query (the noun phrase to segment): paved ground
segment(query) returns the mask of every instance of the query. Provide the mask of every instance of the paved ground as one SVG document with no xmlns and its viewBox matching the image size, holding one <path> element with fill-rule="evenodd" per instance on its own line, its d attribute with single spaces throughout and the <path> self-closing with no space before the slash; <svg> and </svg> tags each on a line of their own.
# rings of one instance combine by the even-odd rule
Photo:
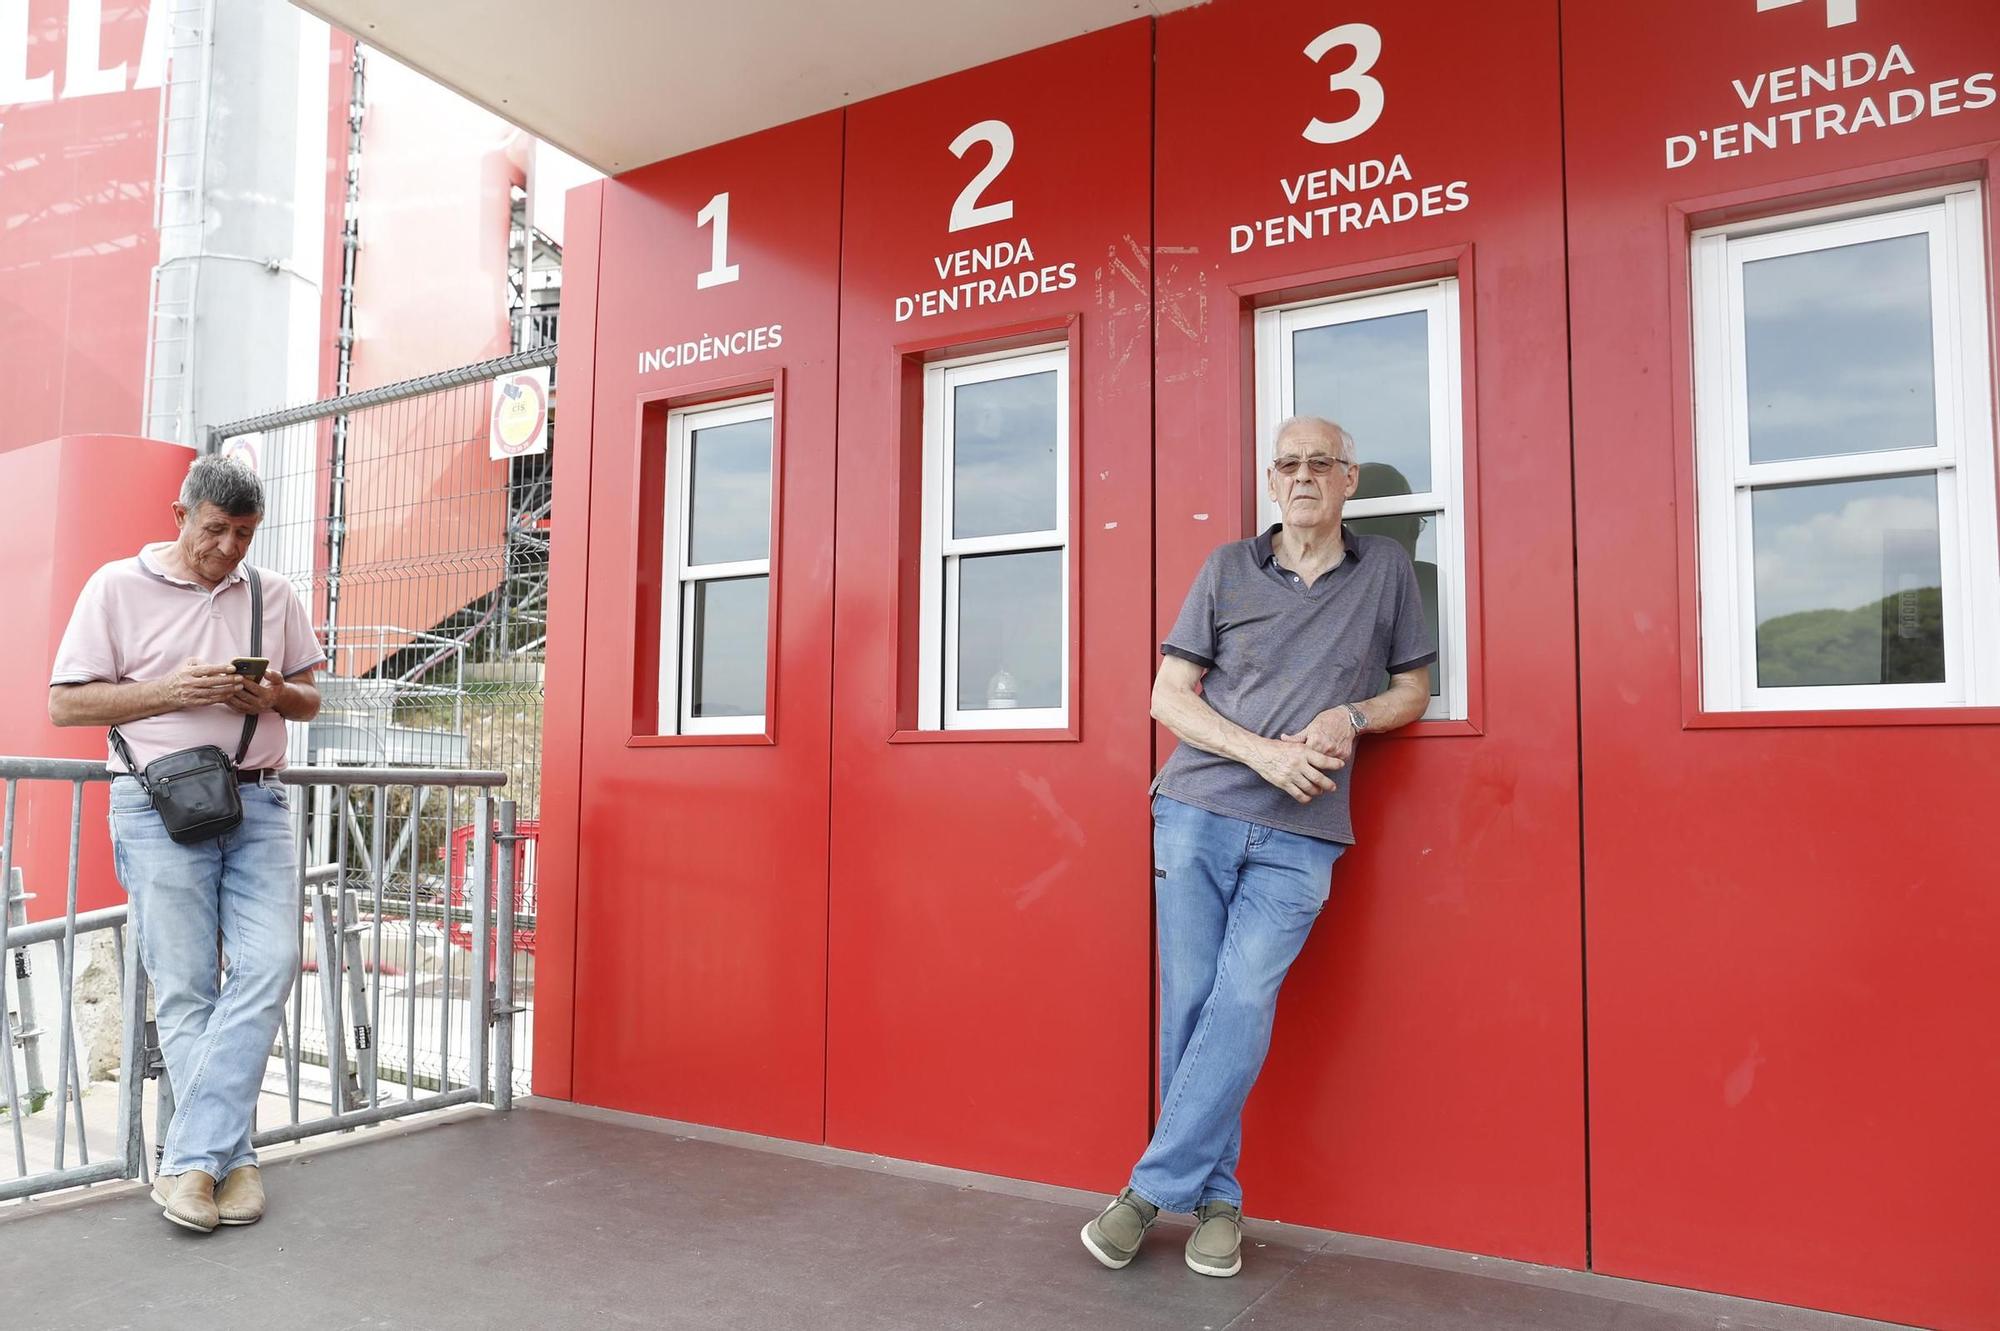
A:
<svg viewBox="0 0 2000 1331">
<path fill-rule="evenodd" d="M 1163 1220 L 1140 1259 L 1121 1273 L 1100 1269 L 1075 1240 L 1096 1201 L 1079 1193 L 530 1103 L 509 1115 L 459 1110 L 445 1120 L 360 1132 L 329 1148 L 275 1162 L 267 1171 L 273 1209 L 263 1224 L 201 1236 L 166 1224 L 138 1187 L 124 1184 L 82 1199 L 0 1209 L 0 1323 L 56 1331 L 129 1327 L 262 1331 L 268 1328 L 674 1328 L 841 1331 L 851 1328 L 1143 1328 L 1413 1331 L 1847 1331 L 1881 1324 L 1254 1222 L 1244 1274 L 1230 1281 L 1198 1277 L 1180 1261 L 1185 1225 Z"/>
</svg>

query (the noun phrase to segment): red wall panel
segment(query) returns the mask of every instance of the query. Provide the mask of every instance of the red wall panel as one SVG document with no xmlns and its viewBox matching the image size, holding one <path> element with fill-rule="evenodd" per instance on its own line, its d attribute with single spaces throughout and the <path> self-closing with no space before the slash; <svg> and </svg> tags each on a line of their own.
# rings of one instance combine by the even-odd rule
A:
<svg viewBox="0 0 2000 1331">
<path fill-rule="evenodd" d="M 2000 106 L 1965 91 L 1971 76 L 2000 70 L 2000 27 L 1990 0 L 1797 4 L 1763 11 L 1751 0 L 1710 0 L 1703 4 L 1564 7 L 1588 901 L 1592 1197 L 1596 1265 L 1611 1273 L 1957 1328 L 2000 1324 L 1991 1199 L 2000 1183 L 1991 1107 L 2000 1094 L 2000 1035 L 1990 1018 L 2000 913 L 1989 849 L 1971 830 L 1989 824 L 2000 787 L 2000 739 L 1989 715 L 1938 725 L 1887 718 L 1763 718 L 1755 728 L 1711 728 L 1698 713 L 1686 254 L 1688 227 L 1727 208 L 1782 211 L 1826 186 L 1876 194 L 1940 175 L 1988 180 L 2000 142 Z M 1908 64 L 1883 79 L 1830 91 L 1772 73 L 1854 55 L 1854 70 Z M 1877 126 L 1861 106 L 1920 88 L 1925 115 Z M 1742 153 L 1745 134 L 1714 129 L 1778 118 L 1778 146 Z M 1956 89 L 1937 115 L 1936 83 Z"/>
<path fill-rule="evenodd" d="M 553 512 L 542 774 L 542 828 L 537 871 L 538 929 L 533 1084 L 536 1095 L 573 1099 L 576 937 L 578 920 L 578 818 L 581 794 L 583 705 L 586 688 L 585 632 L 592 589 L 589 582 L 589 537 L 592 511 L 597 311 L 602 273 L 600 232 L 606 183 L 594 182 L 570 191 L 566 200 L 566 285 L 558 372 L 564 406 L 562 464 L 553 477 Z"/>
<path fill-rule="evenodd" d="M 53 727 L 45 709 L 52 664 L 79 594 L 91 575 L 106 562 L 135 556 L 142 545 L 174 538 L 171 506 L 193 455 L 179 445 L 127 436 L 70 436 L 0 452 L 0 566 L 9 570 L 8 632 L 0 641 L 0 695 L 10 702 L 0 713 L 0 754 L 105 760 L 106 732 L 101 728 Z M 61 916 L 65 907 L 72 792 L 68 784 L 23 781 L 16 788 L 15 866 L 23 870 L 31 920 Z M 86 786 L 78 863 L 79 908 L 89 910 L 121 904 L 125 896 L 114 875 L 107 820 L 107 786 Z"/>
<path fill-rule="evenodd" d="M 579 718 L 582 732 L 576 809 L 574 1098 L 587 1103 L 814 1141 L 822 1137 L 834 431 L 841 120 L 836 112 L 676 159 L 603 184 L 588 426 L 589 509 L 566 483 L 557 522 L 588 534 L 588 596 L 582 654 L 551 655 L 550 712 Z M 658 545 L 640 539 L 644 476 L 655 476 L 663 458 L 642 455 L 641 399 L 663 402 L 729 381 L 777 383 L 781 460 L 773 554 L 774 737 L 635 737 L 634 698 L 655 667 L 657 644 L 643 627 L 657 589 Z M 710 267 L 712 234 L 696 217 L 715 194 L 730 193 L 729 249 L 739 280 L 698 290 L 696 277 Z M 736 347 L 726 358 L 644 356 L 707 336 Z M 781 324 L 781 343 L 755 350 L 731 333 Z M 555 591 L 577 587 L 577 566 L 564 557 Z M 564 364 L 565 421 L 577 385 Z M 581 442 L 566 424 L 563 448 Z"/>
<path fill-rule="evenodd" d="M 1149 1018 L 1148 735 L 1150 539 L 1149 108 L 1151 25 L 1139 21 L 873 100 L 849 109 L 842 282 L 841 396 L 828 1061 L 828 1140 L 836 1145 L 1068 1184 L 1116 1187 L 1145 1141 Z M 1072 343 L 1074 472 L 1072 550 L 1081 627 L 1069 735 L 913 737 L 914 530 L 916 423 L 904 393 L 914 356 L 1027 331 Z M 993 274 L 1055 269 L 1054 289 L 926 315 L 918 293 L 956 285 L 950 255 L 1025 240 L 1035 258 Z M 1011 219 L 950 232 L 953 203 L 988 162 L 988 148 L 949 151 L 963 130 L 989 119 L 1009 126 L 1015 148 L 978 199 L 1013 202 Z"/>
<path fill-rule="evenodd" d="M 1578 820 L 1557 9 L 1550 0 L 1419 8 L 1380 0 L 1329 10 L 1301 0 L 1225 0 L 1160 20 L 1158 79 L 1158 631 L 1163 637 L 1206 553 L 1255 530 L 1250 310 L 1260 304 L 1456 273 L 1461 287 L 1472 721 L 1427 723 L 1364 744 L 1354 788 L 1357 846 L 1335 870 L 1334 893 L 1284 991 L 1272 1053 L 1246 1116 L 1243 1177 L 1257 1215 L 1577 1267 L 1586 1261 Z M 1367 24 L 1381 48 L 1371 63 L 1354 44 L 1305 53 L 1337 24 Z M 1313 120 L 1359 132 L 1329 144 L 1305 136 Z M 1352 188 L 1301 179 L 1321 169 L 1354 177 Z M 1362 79 L 1379 84 L 1379 114 L 1369 124 Z"/>
</svg>

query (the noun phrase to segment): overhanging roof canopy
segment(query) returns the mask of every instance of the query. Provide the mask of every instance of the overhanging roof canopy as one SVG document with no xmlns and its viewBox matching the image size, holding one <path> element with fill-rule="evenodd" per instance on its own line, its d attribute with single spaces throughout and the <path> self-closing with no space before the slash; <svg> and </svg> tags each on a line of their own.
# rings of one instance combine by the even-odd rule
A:
<svg viewBox="0 0 2000 1331">
<path fill-rule="evenodd" d="M 1197 0 L 710 0 L 295 0 L 296 4 L 601 170 L 615 173 L 1138 17 L 1189 7 Z"/>
</svg>

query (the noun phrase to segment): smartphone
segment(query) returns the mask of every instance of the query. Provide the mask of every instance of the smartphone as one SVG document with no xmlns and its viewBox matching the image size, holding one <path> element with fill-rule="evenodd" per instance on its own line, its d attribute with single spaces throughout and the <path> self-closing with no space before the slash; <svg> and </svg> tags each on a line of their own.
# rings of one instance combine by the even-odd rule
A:
<svg viewBox="0 0 2000 1331">
<path fill-rule="evenodd" d="M 230 663 L 231 667 L 237 674 L 253 680 L 262 680 L 269 665 L 268 659 L 256 657 L 236 657 Z"/>
</svg>

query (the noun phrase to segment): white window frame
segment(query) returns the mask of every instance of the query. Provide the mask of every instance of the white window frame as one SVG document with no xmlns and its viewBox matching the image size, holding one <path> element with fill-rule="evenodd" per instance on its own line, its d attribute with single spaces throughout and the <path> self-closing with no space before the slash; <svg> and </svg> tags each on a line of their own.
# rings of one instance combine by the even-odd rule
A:
<svg viewBox="0 0 2000 1331">
<path fill-rule="evenodd" d="M 1814 210 L 1697 232 L 1691 242 L 1702 688 L 1702 709 L 1712 712 L 1865 710 L 2000 704 L 2000 534 L 1996 534 L 1994 443 L 1988 360 L 1988 319 L 1981 190 L 1960 186 Z M 1934 446 L 1759 463 L 1751 463 L 1742 273 L 1747 262 L 1909 235 L 1927 236 L 1930 259 L 1933 358 L 1937 414 Z M 1937 485 L 1946 679 L 1944 683 L 1763 687 L 1757 683 L 1754 560 L 1751 523 L 1753 489 L 1779 485 L 1931 474 Z"/>
<path fill-rule="evenodd" d="M 758 420 L 773 420 L 771 465 L 772 539 L 776 538 L 777 450 L 774 395 L 765 394 L 718 404 L 675 409 L 669 413 L 667 431 L 667 469 L 663 527 L 657 724 L 660 734 L 706 735 L 757 734 L 766 732 L 771 681 L 768 670 L 765 684 L 766 714 L 724 717 L 691 716 L 691 692 L 684 678 L 692 662 L 692 617 L 683 614 L 687 588 L 697 583 L 760 575 L 767 578 L 766 653 L 770 649 L 771 619 L 767 609 L 776 603 L 768 547 L 765 558 L 696 565 L 689 562 L 691 524 L 688 519 L 692 479 L 691 440 L 696 431 Z"/>
<path fill-rule="evenodd" d="M 1067 728 L 1071 696 L 1071 411 L 1069 351 L 1065 343 L 1014 351 L 987 353 L 926 366 L 924 388 L 919 671 L 919 728 L 927 730 L 983 730 Z M 959 386 L 1050 372 L 1056 373 L 1056 509 L 1054 526 L 1045 531 L 970 538 L 953 538 L 953 394 Z M 1041 551 L 1061 552 L 1061 704 L 1057 707 L 959 710 L 957 703 L 960 556 Z"/>
<path fill-rule="evenodd" d="M 1342 520 L 1404 515 L 1436 516 L 1438 589 L 1440 689 L 1423 714 L 1423 720 L 1463 720 L 1469 716 L 1469 688 L 1464 491 L 1464 445 L 1459 283 L 1455 277 L 1420 284 L 1276 306 L 1257 311 L 1254 324 L 1257 404 L 1256 453 L 1259 527 L 1266 530 L 1280 519 L 1265 479 L 1273 459 L 1276 427 L 1295 413 L 1294 365 L 1291 351 L 1293 334 L 1317 328 L 1418 312 L 1427 313 L 1432 489 L 1420 493 L 1349 500 Z M 1355 440 L 1357 461 L 1369 461 L 1367 439 Z"/>
</svg>

